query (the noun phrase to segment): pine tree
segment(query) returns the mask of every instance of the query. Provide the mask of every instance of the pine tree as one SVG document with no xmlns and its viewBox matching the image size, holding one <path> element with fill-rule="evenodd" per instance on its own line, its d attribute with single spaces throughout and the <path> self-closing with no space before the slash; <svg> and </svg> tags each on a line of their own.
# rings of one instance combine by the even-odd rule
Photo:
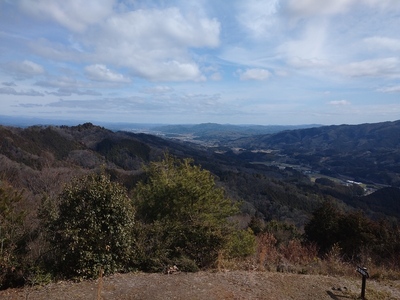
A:
<svg viewBox="0 0 400 300">
<path fill-rule="evenodd" d="M 146 170 L 148 177 L 147 181 L 139 183 L 136 189 L 134 198 L 139 218 L 153 230 L 157 228 L 162 230 L 158 235 L 158 245 L 152 245 L 158 249 L 157 253 L 163 252 L 165 261 L 159 263 L 178 262 L 182 260 L 190 261 L 200 268 L 212 265 L 217 258 L 218 252 L 226 246 L 233 228 L 228 218 L 238 212 L 237 205 L 233 201 L 226 197 L 223 189 L 216 186 L 214 178 L 210 172 L 195 165 L 190 159 L 178 160 L 167 154 L 163 161 L 150 163 Z"/>
</svg>

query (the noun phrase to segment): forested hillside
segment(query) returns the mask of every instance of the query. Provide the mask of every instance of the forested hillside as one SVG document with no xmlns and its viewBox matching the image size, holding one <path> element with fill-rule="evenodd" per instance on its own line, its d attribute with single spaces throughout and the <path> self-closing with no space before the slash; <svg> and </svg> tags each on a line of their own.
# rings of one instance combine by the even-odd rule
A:
<svg viewBox="0 0 400 300">
<path fill-rule="evenodd" d="M 379 123 L 355 125 L 325 126 L 313 128 L 280 132 L 276 134 L 258 136 L 240 139 L 230 144 L 233 147 L 240 147 L 247 150 L 247 154 L 250 160 L 257 158 L 255 154 L 251 155 L 251 152 L 270 149 L 275 150 L 273 159 L 298 165 L 304 165 L 328 175 L 336 177 L 343 175 L 355 181 L 361 181 L 367 183 L 378 183 L 393 186 L 400 186 L 400 121 Z M 265 154 L 263 159 L 271 160 Z"/>
<path fill-rule="evenodd" d="M 396 155 L 397 123 L 369 125 L 365 128 L 340 126 L 289 131 L 249 140 L 237 140 L 235 146 L 213 147 L 145 134 L 112 131 L 89 123 L 76 126 L 35 126 L 24 128 L 0 126 L 0 203 L 1 207 L 2 271 L 0 275 L 4 287 L 26 282 L 26 277 L 41 278 L 43 272 L 51 272 L 52 276 L 79 277 L 95 277 L 100 266 L 109 273 L 129 270 L 133 268 L 150 271 L 159 271 L 171 264 L 179 264 L 181 268 L 192 271 L 213 266 L 223 252 L 226 258 L 244 257 L 256 251 L 264 266 L 268 263 L 262 256 L 265 251 L 274 251 L 273 263 L 278 264 L 283 260 L 306 263 L 318 253 L 323 256 L 335 246 L 345 259 L 360 260 L 356 252 L 367 250 L 377 263 L 386 265 L 394 260 L 400 248 L 398 222 L 400 216 L 399 189 L 393 186 L 382 189 L 379 185 L 355 182 L 348 172 L 337 173 L 349 169 L 346 161 L 340 163 L 339 156 L 350 160 L 351 155 L 363 151 L 380 166 L 380 171 L 394 178 L 399 175 L 396 171 L 397 159 L 379 161 L 376 155 L 382 151 Z M 290 254 L 294 251 L 300 251 L 304 254 L 300 260 Z M 336 143 L 352 143 L 352 147 L 338 147 Z M 123 245 L 111 238 L 124 239 Z M 337 163 L 328 168 L 327 161 Z M 325 215 L 331 218 L 327 227 Z M 321 170 L 317 172 L 311 169 L 319 166 Z M 350 247 L 355 241 L 359 247 Z M 80 228 L 93 228 L 86 232 Z M 65 268 L 66 259 L 69 267 Z"/>
<path fill-rule="evenodd" d="M 347 179 L 365 181 L 373 174 L 375 182 L 397 185 L 400 149 L 400 121 L 352 126 L 332 126 L 288 131 L 266 136 L 237 141 L 243 148 L 238 152 L 227 151 L 221 152 L 216 148 L 139 133 L 116 132 L 88 123 L 77 126 L 34 126 L 23 129 L 15 127 L 0 127 L 0 170 L 3 177 L 15 187 L 22 188 L 36 195 L 57 193 L 61 187 L 60 182 L 67 181 L 71 176 L 88 172 L 102 167 L 130 189 L 141 177 L 143 166 L 149 162 L 159 159 L 166 151 L 178 157 L 185 158 L 189 157 L 216 176 L 219 185 L 224 186 L 232 198 L 245 201 L 242 209 L 250 215 L 257 215 L 266 220 L 276 219 L 289 221 L 300 226 L 305 223 L 314 209 L 327 197 L 332 197 L 353 207 L 365 209 L 369 214 L 380 213 L 396 216 L 400 215 L 400 210 L 393 204 L 381 205 L 380 201 L 365 201 L 359 196 L 364 196 L 363 188 L 358 185 L 330 180 L 345 175 Z M 314 174 L 311 178 L 308 173 L 297 166 L 304 165 L 325 175 Z M 278 152 L 263 152 L 257 150 L 273 148 Z"/>
</svg>

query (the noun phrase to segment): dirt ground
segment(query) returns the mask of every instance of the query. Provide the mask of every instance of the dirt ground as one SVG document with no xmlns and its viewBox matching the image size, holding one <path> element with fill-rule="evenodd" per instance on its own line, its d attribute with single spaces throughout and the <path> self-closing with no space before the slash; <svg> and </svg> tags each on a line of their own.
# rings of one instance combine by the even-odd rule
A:
<svg viewBox="0 0 400 300">
<path fill-rule="evenodd" d="M 320 275 L 303 275 L 283 273 L 243 271 L 176 273 L 168 275 L 164 274 L 148 274 L 142 273 L 118 274 L 93 281 L 84 281 L 79 283 L 65 282 L 54 283 L 40 287 L 26 287 L 22 289 L 10 289 L 0 292 L 0 300 L 28 299 L 37 300 L 101 299 L 105 300 L 118 299 L 144 299 L 148 300 L 165 299 L 204 299 L 208 300 L 221 299 L 307 299 L 330 300 L 359 299 L 361 292 L 361 277 L 356 276 L 349 278 L 324 276 Z M 381 281 L 367 280 L 366 298 L 370 300 L 381 299 L 400 299 L 400 281 Z"/>
</svg>

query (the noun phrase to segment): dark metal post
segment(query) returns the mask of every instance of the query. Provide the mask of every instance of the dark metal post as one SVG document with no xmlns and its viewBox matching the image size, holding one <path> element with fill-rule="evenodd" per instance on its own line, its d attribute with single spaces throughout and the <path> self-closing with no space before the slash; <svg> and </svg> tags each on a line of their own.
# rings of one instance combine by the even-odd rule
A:
<svg viewBox="0 0 400 300">
<path fill-rule="evenodd" d="M 364 300 L 365 300 L 365 294 L 366 284 L 366 280 L 369 276 L 368 272 L 366 267 L 357 267 L 356 271 L 362 275 L 362 282 L 361 295 L 361 299 Z"/>
<path fill-rule="evenodd" d="M 365 296 L 366 282 L 366 277 L 364 274 L 362 277 L 362 284 L 361 295 L 361 299 L 364 300 L 365 300 Z"/>
</svg>

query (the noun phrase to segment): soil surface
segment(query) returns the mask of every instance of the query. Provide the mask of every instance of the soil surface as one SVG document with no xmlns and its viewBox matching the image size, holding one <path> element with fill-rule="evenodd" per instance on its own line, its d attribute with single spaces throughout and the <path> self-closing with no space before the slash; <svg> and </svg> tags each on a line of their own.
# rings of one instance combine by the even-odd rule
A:
<svg viewBox="0 0 400 300">
<path fill-rule="evenodd" d="M 359 299 L 361 292 L 361 276 L 347 277 L 336 277 L 317 275 L 303 275 L 283 273 L 244 271 L 228 271 L 224 272 L 211 272 L 160 274 L 132 273 L 128 274 L 118 274 L 93 281 L 85 281 L 77 283 L 65 281 L 49 284 L 45 286 L 27 287 L 19 289 L 11 289 L 0 291 L 0 299 L 4 300 L 19 299 L 48 300 L 91 299 L 96 300 L 101 299 L 105 300 L 118 299 L 144 299 L 148 300 L 165 299 L 204 299 L 208 300 L 219 299 L 301 299 L 336 300 Z M 400 299 L 400 281 L 383 281 L 367 280 L 366 298 L 370 300 L 381 299 Z"/>
</svg>

